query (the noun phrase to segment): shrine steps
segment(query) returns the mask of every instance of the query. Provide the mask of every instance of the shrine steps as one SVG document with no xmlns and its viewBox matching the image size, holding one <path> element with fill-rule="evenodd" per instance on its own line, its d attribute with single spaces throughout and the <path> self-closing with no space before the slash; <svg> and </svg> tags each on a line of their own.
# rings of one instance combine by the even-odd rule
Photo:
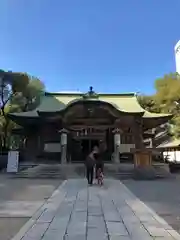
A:
<svg viewBox="0 0 180 240">
<path fill-rule="evenodd" d="M 58 164 L 42 164 L 25 167 L 21 167 L 19 172 L 15 174 L 12 175 L 12 177 L 20 178 L 49 179 L 63 179 L 61 180 L 72 178 L 84 178 L 85 176 L 85 169 L 84 164 L 80 164 L 76 163 L 77 164 L 68 164 L 64 165 Z M 111 178 L 123 180 L 129 179 L 133 179 L 134 171 L 134 165 L 132 164 L 111 164 L 107 163 L 104 167 L 104 173 L 106 177 Z M 155 165 L 157 166 L 153 167 L 155 172 L 156 178 L 163 178 L 171 176 L 171 174 L 166 171 L 163 166 Z"/>
</svg>

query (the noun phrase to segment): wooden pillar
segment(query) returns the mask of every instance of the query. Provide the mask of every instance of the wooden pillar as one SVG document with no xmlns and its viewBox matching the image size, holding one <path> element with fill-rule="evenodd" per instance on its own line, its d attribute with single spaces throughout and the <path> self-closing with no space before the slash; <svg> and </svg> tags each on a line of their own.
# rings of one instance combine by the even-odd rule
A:
<svg viewBox="0 0 180 240">
<path fill-rule="evenodd" d="M 132 126 L 132 131 L 134 139 L 135 148 L 138 149 L 143 149 L 145 148 L 143 140 L 143 130 L 142 121 L 141 117 L 136 118 L 135 116 Z"/>
<path fill-rule="evenodd" d="M 35 161 L 36 161 L 36 159 L 38 151 L 38 147 L 37 144 L 38 146 L 37 136 L 32 134 L 31 135 L 29 134 L 26 139 L 25 144 L 25 160 L 30 162 Z"/>
<path fill-rule="evenodd" d="M 152 129 L 152 132 L 153 136 L 151 138 L 152 144 L 152 148 L 155 147 L 156 147 L 156 143 L 155 139 L 156 133 L 156 129 L 154 129 L 156 128 Z"/>
<path fill-rule="evenodd" d="M 134 153 L 134 163 L 135 167 L 148 167 L 152 165 L 152 154 L 151 150 L 146 149 L 145 146 L 143 139 L 143 131 L 142 120 L 139 116 L 139 118 L 134 118 L 133 129 L 132 127 L 133 133 L 135 146 Z"/>
<path fill-rule="evenodd" d="M 40 133 L 39 138 L 39 153 L 40 155 L 44 152 L 45 142 L 44 144 L 44 139 L 42 133 Z"/>
</svg>

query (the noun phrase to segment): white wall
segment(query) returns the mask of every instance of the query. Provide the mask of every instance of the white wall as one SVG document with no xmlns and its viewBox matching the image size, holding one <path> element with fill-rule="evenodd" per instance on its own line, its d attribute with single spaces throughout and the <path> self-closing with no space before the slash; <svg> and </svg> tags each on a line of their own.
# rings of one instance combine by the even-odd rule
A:
<svg viewBox="0 0 180 240">
<path fill-rule="evenodd" d="M 167 156 L 167 160 L 170 162 L 174 162 L 175 161 L 180 162 L 180 151 L 164 151 L 163 153 L 163 157 L 166 159 Z"/>
<path fill-rule="evenodd" d="M 120 153 L 127 152 L 125 153 L 130 152 L 130 150 L 135 148 L 135 144 L 121 144 L 119 148 L 120 149 Z"/>
<path fill-rule="evenodd" d="M 44 146 L 44 151 L 47 152 L 52 152 L 56 153 L 57 152 L 61 152 L 61 144 L 59 143 L 45 143 Z"/>
</svg>

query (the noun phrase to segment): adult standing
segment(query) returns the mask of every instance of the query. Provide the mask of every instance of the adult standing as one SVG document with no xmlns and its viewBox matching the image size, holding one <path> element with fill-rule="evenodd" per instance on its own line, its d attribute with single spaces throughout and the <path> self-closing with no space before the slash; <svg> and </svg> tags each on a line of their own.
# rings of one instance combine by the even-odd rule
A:
<svg viewBox="0 0 180 240">
<path fill-rule="evenodd" d="M 93 183 L 94 172 L 95 162 L 96 164 L 95 160 L 94 155 L 96 151 L 94 150 L 87 156 L 85 164 L 86 166 L 86 175 L 88 182 L 89 185 L 92 185 Z"/>
</svg>

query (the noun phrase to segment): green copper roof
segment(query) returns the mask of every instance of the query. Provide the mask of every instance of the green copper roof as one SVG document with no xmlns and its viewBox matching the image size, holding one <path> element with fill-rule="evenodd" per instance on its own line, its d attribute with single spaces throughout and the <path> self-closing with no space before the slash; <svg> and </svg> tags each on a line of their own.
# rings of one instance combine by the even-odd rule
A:
<svg viewBox="0 0 180 240">
<path fill-rule="evenodd" d="M 79 93 L 47 93 L 42 97 L 41 104 L 34 110 L 29 112 L 15 113 L 11 114 L 11 115 L 19 117 L 39 117 L 38 112 L 47 112 L 45 113 L 59 112 L 65 109 L 70 105 L 75 102 L 78 102 L 79 100 L 83 101 L 83 94 Z M 156 118 L 169 116 L 171 115 L 166 114 L 162 114 L 152 113 L 148 112 L 142 108 L 139 104 L 137 100 L 136 94 L 132 93 L 128 93 L 126 94 L 98 94 L 98 96 L 93 98 L 93 97 L 88 99 L 110 104 L 118 110 L 125 113 L 139 113 L 143 114 L 144 112 L 143 118 Z"/>
<path fill-rule="evenodd" d="M 92 100 L 105 102 L 110 104 L 119 110 L 123 112 L 138 113 L 144 112 L 145 111 L 141 107 L 137 101 L 135 94 L 128 94 L 99 94 L 97 99 L 89 99 Z M 47 112 L 57 112 L 65 108 L 71 104 L 71 103 L 78 102 L 78 100 L 83 100 L 82 95 L 80 94 L 65 94 L 61 93 L 63 94 L 47 94 L 44 100 L 40 106 L 38 107 L 38 111 Z"/>
</svg>

